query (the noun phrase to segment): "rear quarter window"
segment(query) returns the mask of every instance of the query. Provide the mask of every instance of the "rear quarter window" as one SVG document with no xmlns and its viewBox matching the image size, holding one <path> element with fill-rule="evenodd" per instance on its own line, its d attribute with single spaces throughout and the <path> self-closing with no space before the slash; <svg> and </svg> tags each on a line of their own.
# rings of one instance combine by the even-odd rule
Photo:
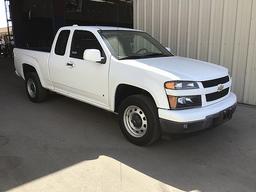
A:
<svg viewBox="0 0 256 192">
<path fill-rule="evenodd" d="M 70 33 L 70 31 L 68 30 L 64 30 L 60 32 L 56 43 L 55 50 L 55 54 L 57 55 L 64 56 L 66 51 L 67 44 Z"/>
</svg>

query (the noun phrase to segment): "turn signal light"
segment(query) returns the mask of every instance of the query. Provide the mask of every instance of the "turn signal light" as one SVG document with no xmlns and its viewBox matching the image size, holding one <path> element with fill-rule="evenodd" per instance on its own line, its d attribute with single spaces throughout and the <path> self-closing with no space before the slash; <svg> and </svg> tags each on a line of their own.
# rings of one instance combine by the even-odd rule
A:
<svg viewBox="0 0 256 192">
<path fill-rule="evenodd" d="M 176 83 L 174 82 L 166 82 L 165 84 L 165 88 L 168 89 L 174 90 L 175 88 Z"/>
<path fill-rule="evenodd" d="M 177 107 L 177 97 L 168 95 L 169 104 L 171 108 L 172 109 L 176 109 Z"/>
</svg>

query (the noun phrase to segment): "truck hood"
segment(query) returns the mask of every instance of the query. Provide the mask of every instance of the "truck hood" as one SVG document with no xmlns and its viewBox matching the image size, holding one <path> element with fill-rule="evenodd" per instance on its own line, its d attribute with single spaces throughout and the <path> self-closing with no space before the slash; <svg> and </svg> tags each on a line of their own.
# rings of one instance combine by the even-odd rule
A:
<svg viewBox="0 0 256 192">
<path fill-rule="evenodd" d="M 228 69 L 224 68 L 224 67 L 206 62 L 201 61 L 182 57 L 175 56 L 173 57 L 165 57 L 157 58 L 145 59 L 141 59 L 135 60 L 136 64 L 137 65 L 141 64 L 145 67 L 152 71 L 165 74 L 168 72 L 172 78 L 175 78 L 175 80 L 181 80 L 202 81 L 209 80 L 218 78 L 223 77 L 228 75 Z"/>
</svg>

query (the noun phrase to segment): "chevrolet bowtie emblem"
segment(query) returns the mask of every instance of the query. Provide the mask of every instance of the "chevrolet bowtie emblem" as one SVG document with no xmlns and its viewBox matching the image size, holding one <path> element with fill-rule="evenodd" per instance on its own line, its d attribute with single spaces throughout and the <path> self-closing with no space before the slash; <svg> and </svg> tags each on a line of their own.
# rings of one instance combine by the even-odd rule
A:
<svg viewBox="0 0 256 192">
<path fill-rule="evenodd" d="M 224 89 L 224 85 L 223 84 L 219 84 L 217 90 L 219 92 L 220 92 Z"/>
</svg>

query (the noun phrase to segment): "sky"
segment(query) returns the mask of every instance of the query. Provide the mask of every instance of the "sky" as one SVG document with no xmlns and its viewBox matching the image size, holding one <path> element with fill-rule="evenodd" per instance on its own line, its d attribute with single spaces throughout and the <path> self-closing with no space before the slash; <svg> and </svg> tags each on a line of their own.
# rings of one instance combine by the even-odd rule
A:
<svg viewBox="0 0 256 192">
<path fill-rule="evenodd" d="M 4 0 L 0 0 L 0 28 L 5 27 L 7 26 L 6 21 L 5 8 L 4 4 Z"/>
</svg>

